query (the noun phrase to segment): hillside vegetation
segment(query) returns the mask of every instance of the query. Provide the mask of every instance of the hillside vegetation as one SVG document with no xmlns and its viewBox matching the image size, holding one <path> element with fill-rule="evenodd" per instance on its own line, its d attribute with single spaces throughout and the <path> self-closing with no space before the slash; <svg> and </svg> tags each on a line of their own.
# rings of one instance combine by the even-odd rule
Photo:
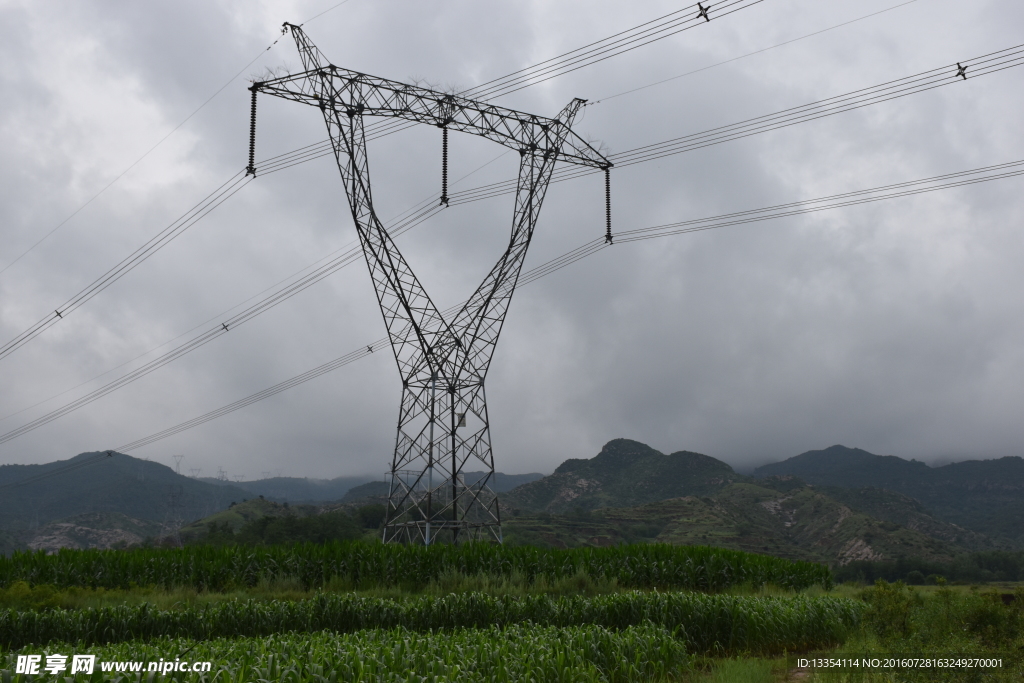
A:
<svg viewBox="0 0 1024 683">
<path fill-rule="evenodd" d="M 854 490 L 812 486 L 790 475 L 757 479 L 738 474 L 726 463 L 702 454 L 683 451 L 666 455 L 638 442 L 620 439 L 609 442 L 595 458 L 567 460 L 552 475 L 517 488 L 501 498 L 506 517 L 506 536 L 509 542 L 567 547 L 649 541 L 686 545 L 705 544 L 841 566 L 854 561 L 882 561 L 911 556 L 935 563 L 948 563 L 968 550 L 991 550 L 1001 547 L 986 537 L 932 517 L 921 503 L 903 494 L 879 489 Z"/>
<path fill-rule="evenodd" d="M 80 454 L 68 460 L 38 465 L 0 465 L 0 486 L 10 485 L 0 497 L 0 529 L 17 533 L 20 540 L 35 536 L 35 531 L 52 522 L 68 520 L 88 513 L 112 513 L 145 523 L 166 524 L 170 518 L 197 519 L 226 508 L 232 502 L 251 497 L 249 493 L 232 485 L 216 485 L 179 475 L 167 466 L 114 452 L 107 458 L 102 451 Z"/>
<path fill-rule="evenodd" d="M 1015 547 L 1024 548 L 1024 459 L 1017 457 L 1007 457 L 991 460 L 958 462 L 934 468 L 913 460 L 905 460 L 895 456 L 879 456 L 866 451 L 837 445 L 824 450 L 810 451 L 784 461 L 763 466 L 754 471 L 757 476 L 786 475 L 797 477 L 810 484 L 846 488 L 872 487 L 901 493 L 920 502 L 931 516 L 1002 541 Z"/>
<path fill-rule="evenodd" d="M 604 507 L 635 506 L 685 495 L 708 495 L 735 481 L 748 480 L 734 472 L 728 464 L 705 455 L 683 451 L 665 455 L 642 443 L 625 439 L 616 439 L 607 443 L 598 455 L 589 460 L 567 459 L 551 475 L 518 487 L 502 497 L 503 507 L 514 515 L 516 510 L 542 511 L 552 513 L 568 512 L 576 509 L 591 510 Z"/>
</svg>

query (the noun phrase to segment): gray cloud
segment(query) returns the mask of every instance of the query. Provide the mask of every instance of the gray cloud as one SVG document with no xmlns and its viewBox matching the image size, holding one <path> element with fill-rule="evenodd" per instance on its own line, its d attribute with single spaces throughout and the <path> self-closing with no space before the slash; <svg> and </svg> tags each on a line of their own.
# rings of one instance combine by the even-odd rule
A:
<svg viewBox="0 0 1024 683">
<path fill-rule="evenodd" d="M 1008 181 L 745 226 L 615 246 L 518 291 L 487 383 L 498 468 L 506 472 L 549 471 L 566 457 L 589 457 L 611 437 L 633 437 L 666 451 L 694 449 L 743 467 L 838 443 L 929 461 L 1020 455 L 1024 328 L 1020 180 Z M 15 2 L 0 9 L 9 37 L 0 48 L 0 146 L 4 151 L 1 264 L 7 264 L 116 176 L 276 38 L 281 20 L 302 21 L 331 3 L 264 4 L 253 10 L 215 1 L 156 6 L 84 2 L 61 7 Z M 187 331 L 356 239 L 333 161 L 327 158 L 258 179 L 212 215 L 77 312 L 1 363 L 0 418 L 70 388 L 62 397 L 0 423 L 5 432 L 100 385 L 81 383 Z M 935 175 L 1024 157 L 1019 121 L 1024 73 L 1012 70 L 840 116 L 616 171 L 612 176 L 616 229 L 642 227 Z M 1011 1 L 920 0 L 897 10 L 800 42 L 587 108 L 577 128 L 616 152 L 794 106 L 1018 43 L 1024 9 Z M 365 265 L 357 262 L 277 308 L 130 386 L 0 448 L 1 462 L 42 462 L 131 441 L 245 396 L 384 336 Z M 90 282 L 245 164 L 248 109 L 245 77 L 265 67 L 299 66 L 287 37 L 119 182 L 0 278 L 0 338 L 8 340 Z M 353 0 L 305 26 L 312 39 L 339 65 L 400 80 L 419 79 L 466 88 L 679 8 L 672 3 L 375 3 Z M 392 358 L 383 352 L 226 417 L 132 453 L 171 464 L 171 454 L 184 454 L 183 467 L 256 476 L 265 470 L 320 477 L 385 471 L 393 444 L 399 385 Z M 769 0 L 749 10 L 509 96 L 501 104 L 550 116 L 576 95 L 594 100 L 756 50 L 895 4 Z M 447 210 L 401 238 L 400 245 L 439 306 L 456 304 L 482 279 L 508 238 L 510 196 Z M 371 169 L 378 212 L 389 218 L 440 190 L 440 134 L 418 127 L 371 143 Z M 602 181 L 593 176 L 551 186 L 527 268 L 602 234 Z M 269 98 L 260 101 L 258 157 L 266 158 L 325 138 L 317 111 Z M 451 174 L 457 179 L 503 151 L 478 139 L 453 136 Z M 516 159 L 507 154 L 455 186 L 462 189 L 514 176 Z"/>
</svg>

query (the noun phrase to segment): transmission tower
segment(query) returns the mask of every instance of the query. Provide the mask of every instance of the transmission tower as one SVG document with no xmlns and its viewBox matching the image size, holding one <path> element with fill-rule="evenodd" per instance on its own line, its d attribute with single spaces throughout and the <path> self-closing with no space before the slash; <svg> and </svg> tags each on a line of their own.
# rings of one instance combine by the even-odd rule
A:
<svg viewBox="0 0 1024 683">
<path fill-rule="evenodd" d="M 184 493 L 183 488 L 179 485 L 168 485 L 167 504 L 167 513 L 165 517 L 164 527 L 165 537 L 171 540 L 176 547 L 181 547 L 180 529 L 184 524 Z"/>
<path fill-rule="evenodd" d="M 255 174 L 254 160 L 256 97 L 261 92 L 319 108 L 324 117 L 352 214 L 402 380 L 403 390 L 391 469 L 389 500 L 383 541 L 430 543 L 449 532 L 452 542 L 481 537 L 502 540 L 498 499 L 493 490 L 494 468 L 484 382 L 556 161 L 605 170 L 607 184 L 610 162 L 569 128 L 584 100 L 575 99 L 552 120 L 453 95 L 351 71 L 331 64 L 297 25 L 285 24 L 298 46 L 304 72 L 252 84 L 252 111 L 248 174 Z M 447 139 L 449 130 L 478 135 L 520 152 L 520 165 L 511 236 L 507 248 L 475 292 L 450 320 L 440 313 L 377 216 L 372 202 L 364 120 L 368 116 L 396 118 L 441 128 L 443 139 L 443 165 L 441 203 L 447 205 Z M 466 482 L 463 474 L 468 464 L 487 473 L 477 481 Z M 612 241 L 608 216 L 606 240 Z"/>
<path fill-rule="evenodd" d="M 181 462 L 184 456 L 182 455 L 172 455 L 176 465 L 175 470 L 176 474 L 181 475 L 180 466 Z"/>
</svg>

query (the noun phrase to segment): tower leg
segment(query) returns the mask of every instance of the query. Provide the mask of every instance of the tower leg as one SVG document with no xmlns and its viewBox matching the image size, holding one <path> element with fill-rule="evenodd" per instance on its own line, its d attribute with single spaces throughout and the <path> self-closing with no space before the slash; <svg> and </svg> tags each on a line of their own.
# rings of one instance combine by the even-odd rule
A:
<svg viewBox="0 0 1024 683">
<path fill-rule="evenodd" d="M 494 463 L 483 383 L 452 389 L 438 386 L 404 388 L 392 468 L 384 542 L 455 542 L 478 539 L 501 540 L 500 515 L 497 495 L 494 491 Z"/>
</svg>

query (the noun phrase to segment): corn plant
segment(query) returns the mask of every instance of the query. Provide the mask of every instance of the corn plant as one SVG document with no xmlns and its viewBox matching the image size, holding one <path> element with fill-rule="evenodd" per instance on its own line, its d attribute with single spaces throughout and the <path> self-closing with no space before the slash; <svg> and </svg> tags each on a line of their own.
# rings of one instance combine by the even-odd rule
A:
<svg viewBox="0 0 1024 683">
<path fill-rule="evenodd" d="M 711 547 L 646 544 L 608 548 L 547 549 L 479 544 L 421 546 L 372 544 L 363 542 L 340 542 L 260 547 L 232 546 L 227 547 L 193 546 L 175 549 L 101 550 L 61 550 L 51 555 L 40 552 L 20 552 L 0 559 L 0 588 L 18 581 L 64 588 L 72 586 L 129 590 L 132 586 L 186 587 L 213 592 L 254 586 L 262 579 L 295 576 L 307 590 L 321 587 L 336 578 L 356 589 L 403 586 L 417 588 L 453 573 L 499 577 L 524 576 L 533 581 L 541 575 L 552 581 L 571 577 L 581 572 L 595 578 L 615 579 L 621 587 L 720 591 L 737 584 L 774 585 L 798 590 L 816 584 L 829 588 L 833 579 L 827 566 Z"/>
<path fill-rule="evenodd" d="M 168 679 L 184 681 L 271 681 L 285 683 L 318 683 L 387 681 L 396 683 L 429 681 L 437 683 L 452 681 L 510 683 L 524 681 L 550 681 L 558 683 L 585 683 L 603 681 L 622 683 L 676 680 L 691 668 L 692 658 L 667 629 L 651 625 L 618 631 L 596 626 L 563 628 L 523 625 L 508 628 L 460 629 L 453 632 L 416 632 L 401 628 L 340 634 L 323 631 L 309 635 L 281 634 L 258 638 L 221 639 L 202 643 L 164 638 L 149 642 L 85 648 L 79 645 L 59 644 L 43 649 L 32 647 L 10 654 L 0 676 L 4 682 L 19 683 L 43 679 L 16 674 L 13 664 L 18 654 L 95 654 L 98 662 L 93 676 L 78 675 L 78 680 L 92 682 L 137 680 L 140 674 L 102 673 L 102 662 L 141 662 L 145 672 L 149 664 L 178 659 L 213 663 L 209 673 L 170 673 Z"/>
<path fill-rule="evenodd" d="M 529 623 L 562 628 L 592 625 L 621 630 L 653 624 L 672 630 L 691 652 L 714 654 L 741 652 L 771 653 L 824 647 L 839 644 L 859 621 L 864 603 L 842 598 L 786 598 L 633 591 L 596 597 L 494 596 L 478 592 L 398 600 L 322 593 L 309 600 L 270 602 L 236 600 L 177 610 L 159 611 L 146 604 L 95 609 L 34 611 L 0 610 L 0 644 L 13 648 L 59 641 L 99 644 L 151 639 L 166 635 L 197 640 L 266 636 L 287 632 L 312 633 L 325 630 L 340 632 L 401 628 L 417 632 L 453 631 L 465 628 L 510 627 Z"/>
</svg>

